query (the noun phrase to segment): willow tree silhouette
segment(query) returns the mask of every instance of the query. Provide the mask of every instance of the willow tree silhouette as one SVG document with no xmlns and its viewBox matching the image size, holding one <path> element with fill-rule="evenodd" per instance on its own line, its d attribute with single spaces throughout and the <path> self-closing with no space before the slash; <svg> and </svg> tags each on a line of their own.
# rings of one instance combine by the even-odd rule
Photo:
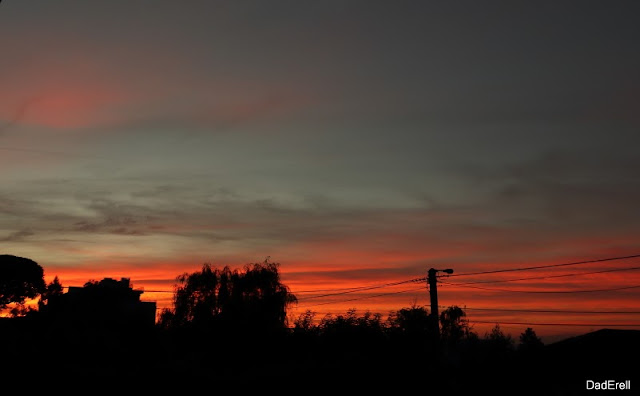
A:
<svg viewBox="0 0 640 396">
<path fill-rule="evenodd" d="M 279 263 L 272 263 L 267 260 L 262 263 L 247 264 L 242 270 L 232 269 L 228 266 L 219 269 L 205 263 L 200 271 L 184 274 L 177 277 L 178 284 L 174 296 L 174 309 L 166 309 L 160 314 L 159 327 L 170 329 L 183 328 L 240 333 L 271 333 L 286 329 L 287 323 L 287 307 L 298 300 L 289 290 L 287 286 L 281 283 L 279 271 Z"/>
<path fill-rule="evenodd" d="M 228 266 L 217 268 L 205 263 L 200 271 L 178 275 L 174 298 L 174 309 L 166 309 L 161 313 L 158 323 L 164 338 L 163 344 L 166 349 L 164 355 L 175 361 L 193 361 L 206 376 L 217 375 L 228 379 L 241 374 L 246 381 L 246 375 L 266 377 L 272 375 L 271 371 L 284 364 L 287 357 L 281 350 L 288 334 L 287 321 L 287 307 L 297 299 L 280 280 L 279 264 L 266 260 L 262 263 L 247 264 L 241 269 L 232 269 Z M 175 372 L 193 375 L 193 365 L 174 367 Z M 233 369 L 239 365 L 243 367 L 245 371 Z"/>
<path fill-rule="evenodd" d="M 10 312 L 15 316 L 22 314 L 26 312 L 24 304 L 27 299 L 34 299 L 43 293 L 46 289 L 44 278 L 44 271 L 42 267 L 34 261 L 28 258 L 5 254 L 0 256 L 0 310 L 4 310 L 11 304 L 17 304 Z"/>
</svg>

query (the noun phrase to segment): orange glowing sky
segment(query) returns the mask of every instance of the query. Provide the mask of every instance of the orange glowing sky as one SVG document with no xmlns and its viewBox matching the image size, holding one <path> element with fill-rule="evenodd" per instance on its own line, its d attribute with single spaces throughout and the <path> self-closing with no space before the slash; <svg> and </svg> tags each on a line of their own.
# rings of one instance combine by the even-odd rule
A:
<svg viewBox="0 0 640 396">
<path fill-rule="evenodd" d="M 316 299 L 307 291 L 375 285 L 424 277 L 429 268 L 453 268 L 457 274 L 640 254 L 639 102 L 640 32 L 630 3 L 544 6 L 467 4 L 461 8 L 448 4 L 415 3 L 390 6 L 388 2 L 196 2 L 188 5 L 162 0 L 92 2 L 33 0 L 0 4 L 0 251 L 33 259 L 44 268 L 47 281 L 58 275 L 64 286 L 79 286 L 90 280 L 127 277 L 160 307 L 169 307 L 176 275 L 199 270 L 203 264 L 237 267 L 269 257 L 281 265 L 282 279 L 301 300 L 292 316 L 308 308 L 323 314 L 354 309 L 381 312 L 430 303 L 424 282 Z M 640 323 L 639 315 L 525 313 L 472 310 L 476 308 L 639 311 L 639 289 L 570 294 L 505 292 L 442 284 L 440 305 L 467 305 L 469 318 L 481 335 L 495 322 L 619 324 Z M 477 285 L 482 287 L 546 292 L 624 287 L 640 284 L 640 271 L 632 270 L 536 280 Z M 640 265 L 631 259 L 578 266 L 449 279 L 468 282 L 594 271 Z M 537 333 L 552 336 L 591 330 L 568 326 L 539 326 Z M 503 326 L 517 334 L 527 326 Z"/>
</svg>

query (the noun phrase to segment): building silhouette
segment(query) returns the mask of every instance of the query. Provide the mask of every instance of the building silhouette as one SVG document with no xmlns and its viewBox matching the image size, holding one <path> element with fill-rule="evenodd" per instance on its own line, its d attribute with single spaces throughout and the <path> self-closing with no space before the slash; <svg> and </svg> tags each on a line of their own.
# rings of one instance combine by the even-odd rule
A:
<svg viewBox="0 0 640 396">
<path fill-rule="evenodd" d="M 60 295 L 50 300 L 45 310 L 48 317 L 59 325 L 66 326 L 111 330 L 133 330 L 154 327 L 156 315 L 156 303 L 140 301 L 143 290 L 134 290 L 131 286 L 129 277 L 118 280 L 106 278 L 100 281 L 89 282 L 82 287 L 69 287 L 68 292 Z"/>
</svg>

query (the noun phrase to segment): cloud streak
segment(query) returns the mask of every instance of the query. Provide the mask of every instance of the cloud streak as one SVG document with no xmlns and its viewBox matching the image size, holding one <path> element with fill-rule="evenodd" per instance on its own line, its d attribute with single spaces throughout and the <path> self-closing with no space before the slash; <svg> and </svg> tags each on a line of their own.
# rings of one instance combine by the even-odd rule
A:
<svg viewBox="0 0 640 396">
<path fill-rule="evenodd" d="M 0 238 L 0 242 L 16 242 L 24 240 L 24 239 L 32 236 L 36 234 L 28 230 L 20 230 L 22 231 L 18 231 L 14 232 L 3 238 Z"/>
</svg>

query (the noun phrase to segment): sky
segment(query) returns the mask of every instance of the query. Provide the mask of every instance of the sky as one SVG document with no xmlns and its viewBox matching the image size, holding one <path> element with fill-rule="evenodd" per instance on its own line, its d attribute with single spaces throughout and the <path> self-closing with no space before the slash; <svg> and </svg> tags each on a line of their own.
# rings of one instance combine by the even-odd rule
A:
<svg viewBox="0 0 640 396">
<path fill-rule="evenodd" d="M 349 308 L 381 312 L 430 303 L 424 281 L 371 290 L 370 294 L 395 293 L 374 297 L 359 293 L 309 299 L 310 291 L 384 284 L 425 277 L 429 268 L 453 268 L 456 274 L 635 255 L 640 253 L 640 133 L 640 25 L 636 24 L 640 7 L 635 1 L 319 1 L 214 1 L 116 0 L 102 3 L 77 0 L 4 0 L 0 10 L 0 252 L 33 259 L 44 268 L 47 282 L 58 276 L 63 286 L 80 286 L 90 280 L 126 277 L 161 307 L 169 307 L 177 275 L 198 271 L 204 263 L 235 268 L 267 259 L 279 263 L 283 282 L 301 299 L 295 311 L 342 312 Z M 511 308 L 638 310 L 640 288 L 590 293 L 554 293 L 640 285 L 638 270 L 576 275 L 571 273 L 640 266 L 640 260 L 627 259 L 567 267 L 462 278 L 467 282 L 564 274 L 570 276 L 481 286 L 545 293 L 502 292 L 442 284 L 439 295 L 442 306 Z M 468 310 L 470 321 L 607 323 L 640 323 L 640 316 L 519 314 Z M 540 334 L 587 331 L 588 327 L 533 326 Z"/>
</svg>

